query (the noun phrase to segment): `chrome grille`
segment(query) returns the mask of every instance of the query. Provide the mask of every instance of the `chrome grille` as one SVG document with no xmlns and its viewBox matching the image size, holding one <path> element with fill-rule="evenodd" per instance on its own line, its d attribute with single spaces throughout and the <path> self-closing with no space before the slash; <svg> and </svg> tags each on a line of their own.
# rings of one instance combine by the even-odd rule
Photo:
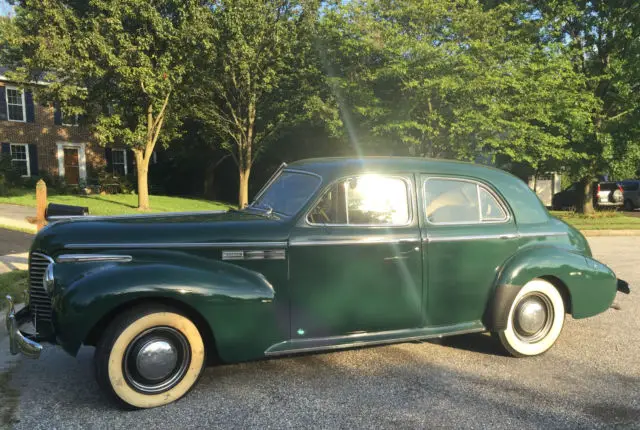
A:
<svg viewBox="0 0 640 430">
<path fill-rule="evenodd" d="M 52 317 L 52 311 L 51 300 L 43 285 L 43 277 L 48 266 L 53 263 L 52 259 L 46 255 L 34 252 L 30 254 L 29 269 L 29 304 L 36 328 L 38 323 L 43 322 L 51 323 Z"/>
</svg>

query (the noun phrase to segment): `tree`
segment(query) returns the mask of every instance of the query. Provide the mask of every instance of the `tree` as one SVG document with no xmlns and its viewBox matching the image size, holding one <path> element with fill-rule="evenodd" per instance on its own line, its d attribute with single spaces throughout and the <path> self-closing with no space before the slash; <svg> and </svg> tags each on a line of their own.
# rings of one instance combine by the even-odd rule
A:
<svg viewBox="0 0 640 430">
<path fill-rule="evenodd" d="M 373 2 L 355 0 L 331 8 L 324 14 L 322 22 L 323 54 L 329 75 L 328 82 L 338 96 L 338 106 L 347 134 L 358 153 L 406 154 L 474 160 L 479 156 L 505 155 L 514 161 L 525 162 L 536 167 L 547 159 L 577 160 L 581 155 L 571 152 L 570 140 L 584 133 L 585 112 L 594 104 L 590 94 L 584 91 L 584 82 L 564 54 L 559 43 L 539 43 L 539 23 L 523 18 L 524 10 L 518 5 L 501 5 L 486 9 L 479 3 L 460 0 Z"/>
<path fill-rule="evenodd" d="M 576 74 L 582 76 L 582 85 L 595 101 L 589 109 L 583 110 L 588 126 L 588 132 L 571 140 L 570 149 L 581 156 L 568 164 L 568 172 L 578 179 L 582 185 L 583 200 L 579 209 L 586 213 L 593 212 L 591 183 L 599 175 L 607 173 L 621 179 L 635 175 L 640 161 L 640 98 L 640 4 L 633 0 L 572 0 L 541 0 L 533 2 L 521 2 L 529 15 L 541 23 L 540 42 L 551 40 L 562 43 L 564 55 L 569 59 Z"/>
<path fill-rule="evenodd" d="M 118 143 L 132 147 L 136 162 L 138 183 L 138 207 L 142 210 L 149 209 L 148 178 L 149 161 L 158 142 L 169 139 L 179 118 L 171 102 L 174 95 L 185 91 L 185 75 L 192 72 L 193 58 L 199 51 L 210 49 L 202 35 L 210 10 L 196 0 L 93 0 L 89 2 L 73 0 L 21 0 L 15 2 L 15 24 L 3 32 L 3 40 L 9 48 L 5 49 L 2 61 L 13 68 L 15 76 L 26 82 L 35 78 L 48 81 L 50 85 L 39 88 L 39 94 L 44 100 L 59 101 L 70 113 L 87 114 L 94 128 L 96 138 L 103 144 Z"/>
<path fill-rule="evenodd" d="M 312 91 L 312 75 L 318 71 L 310 61 L 311 40 L 318 9 L 318 1 L 274 0 L 220 0 L 212 5 L 211 27 L 217 31 L 210 33 L 208 42 L 217 49 L 200 52 L 197 71 L 192 77 L 196 82 L 192 96 L 194 115 L 210 127 L 221 139 L 223 148 L 229 152 L 238 167 L 239 177 L 238 204 L 243 208 L 248 202 L 248 186 L 252 167 L 256 159 L 284 128 L 297 122 L 306 115 L 305 102 Z"/>
</svg>

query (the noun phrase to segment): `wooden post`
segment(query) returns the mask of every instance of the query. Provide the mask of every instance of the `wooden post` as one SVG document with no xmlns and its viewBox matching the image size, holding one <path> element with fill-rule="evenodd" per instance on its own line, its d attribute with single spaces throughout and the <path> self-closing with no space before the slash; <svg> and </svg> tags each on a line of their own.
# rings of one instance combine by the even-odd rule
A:
<svg viewBox="0 0 640 430">
<path fill-rule="evenodd" d="M 47 187 L 45 181 L 41 179 L 37 182 L 36 189 L 36 225 L 38 231 L 42 229 L 46 224 L 45 217 L 47 202 Z"/>
</svg>

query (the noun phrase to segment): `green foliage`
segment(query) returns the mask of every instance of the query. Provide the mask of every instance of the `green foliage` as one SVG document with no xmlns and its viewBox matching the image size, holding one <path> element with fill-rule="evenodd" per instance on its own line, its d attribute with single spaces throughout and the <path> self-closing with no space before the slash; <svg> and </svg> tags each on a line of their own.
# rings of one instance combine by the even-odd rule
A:
<svg viewBox="0 0 640 430">
<path fill-rule="evenodd" d="M 148 163 L 156 143 L 170 139 L 180 116 L 170 102 L 175 93 L 185 92 L 184 79 L 193 69 L 195 55 L 208 48 L 208 40 L 202 37 L 202 30 L 207 29 L 205 19 L 211 12 L 197 0 L 163 0 L 151 2 L 144 0 L 94 0 L 87 2 L 68 0 L 21 0 L 16 2 L 16 17 L 11 25 L 5 25 L 1 35 L 6 47 L 2 52 L 2 61 L 15 72 L 11 75 L 19 81 L 44 80 L 51 84 L 37 88 L 42 100 L 62 102 L 68 113 L 86 114 L 94 130 L 94 136 L 102 144 L 117 143 L 131 146 L 136 154 L 139 176 L 145 179 L 138 184 L 145 187 Z"/>
<path fill-rule="evenodd" d="M 586 112 L 594 105 L 590 94 L 583 90 L 584 80 L 577 75 L 557 44 L 536 45 L 538 28 L 535 23 L 520 21 L 522 10 L 506 4 L 489 10 L 474 2 L 445 0 L 382 2 L 361 1 L 348 2 L 328 10 L 322 22 L 323 41 L 321 53 L 328 73 L 328 84 L 334 89 L 345 130 L 357 153 L 405 154 L 473 160 L 482 155 L 507 155 L 513 161 L 526 162 L 536 167 L 546 159 L 579 159 L 569 148 L 570 137 L 585 133 Z"/>
</svg>

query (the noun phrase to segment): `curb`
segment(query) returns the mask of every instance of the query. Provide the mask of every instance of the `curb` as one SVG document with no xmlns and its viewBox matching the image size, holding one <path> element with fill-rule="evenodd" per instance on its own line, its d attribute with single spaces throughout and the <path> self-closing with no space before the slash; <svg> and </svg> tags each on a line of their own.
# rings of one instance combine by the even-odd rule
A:
<svg viewBox="0 0 640 430">
<path fill-rule="evenodd" d="M 612 236 L 624 237 L 625 236 L 640 236 L 640 230 L 579 230 L 584 236 L 589 237 Z"/>
</svg>

